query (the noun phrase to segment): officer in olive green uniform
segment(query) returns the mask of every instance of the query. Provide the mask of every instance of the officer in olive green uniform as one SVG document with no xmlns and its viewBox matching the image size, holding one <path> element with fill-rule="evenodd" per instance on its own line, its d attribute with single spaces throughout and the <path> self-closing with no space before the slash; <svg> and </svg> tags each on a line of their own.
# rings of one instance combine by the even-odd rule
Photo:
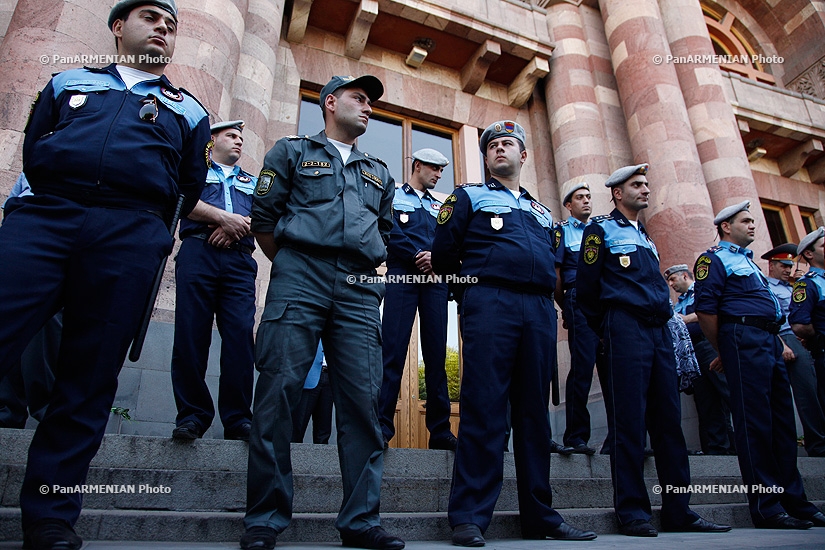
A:
<svg viewBox="0 0 825 550">
<path fill-rule="evenodd" d="M 345 547 L 401 549 L 405 542 L 380 528 L 379 506 L 383 461 L 383 441 L 378 419 L 378 399 L 382 376 L 381 322 L 378 309 L 385 290 L 374 269 L 386 259 L 386 246 L 393 223 L 391 207 L 396 185 L 385 163 L 358 150 L 353 141 L 366 131 L 372 103 L 384 93 L 380 80 L 369 75 L 358 78 L 335 76 L 322 90 L 320 98 L 326 129 L 315 136 L 292 136 L 279 140 L 266 155 L 254 197 L 251 228 L 263 252 L 273 261 L 265 308 L 257 335 L 256 368 L 261 372 L 256 386 L 248 472 L 246 532 L 241 541 L 241 548 L 272 548 L 291 519 L 293 492 L 290 455 L 293 418 L 320 339 L 325 347 L 335 407 L 344 498 L 336 523 Z"/>
</svg>

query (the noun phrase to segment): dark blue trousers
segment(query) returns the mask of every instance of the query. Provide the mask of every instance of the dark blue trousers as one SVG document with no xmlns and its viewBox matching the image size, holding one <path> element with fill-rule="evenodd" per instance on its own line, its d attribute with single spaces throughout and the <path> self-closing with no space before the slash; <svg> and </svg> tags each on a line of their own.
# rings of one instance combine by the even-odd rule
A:
<svg viewBox="0 0 825 550">
<path fill-rule="evenodd" d="M 386 285 L 382 323 L 383 378 L 379 401 L 379 414 L 384 438 L 388 441 L 395 435 L 394 418 L 415 315 L 418 310 L 422 351 L 425 368 L 425 382 L 427 394 L 425 421 L 432 440 L 447 436 L 450 431 L 450 405 L 445 367 L 447 328 L 447 309 L 448 289 L 446 283 L 435 284 L 391 283 Z M 390 270 L 387 275 L 405 275 L 405 270 Z"/>
<path fill-rule="evenodd" d="M 596 360 L 599 341 L 598 335 L 587 325 L 586 319 L 576 304 L 576 288 L 571 288 L 565 292 L 564 303 L 565 320 L 567 320 L 568 342 L 571 358 L 571 365 L 566 384 L 565 394 L 566 428 L 563 441 L 565 445 L 572 446 L 588 443 L 591 433 L 590 415 L 587 407 L 593 376 L 593 370 Z M 604 374 L 600 372 L 600 380 Z"/>
<path fill-rule="evenodd" d="M 173 242 L 161 218 L 149 212 L 83 206 L 61 198 L 41 195 L 10 200 L 0 235 L 0 377 L 14 364 L 37 331 L 63 306 L 64 327 L 52 394 L 47 409 L 32 439 L 20 500 L 24 529 L 40 518 L 60 518 L 74 525 L 80 512 L 82 495 L 54 493 L 52 486 L 72 487 L 85 482 L 89 464 L 100 446 L 117 388 L 117 378 L 149 295 L 152 280 L 163 256 L 169 253 Z"/>
<path fill-rule="evenodd" d="M 697 411 L 701 446 L 703 453 L 713 455 L 727 455 L 735 450 L 733 443 L 733 431 L 730 426 L 730 395 L 725 374 L 709 371 L 709 365 L 718 355 L 708 340 L 703 338 L 694 343 L 694 350 L 700 370 L 701 376 L 693 380 L 694 392 L 693 396 Z"/>
<path fill-rule="evenodd" d="M 623 525 L 635 520 L 649 520 L 651 516 L 650 502 L 644 480 L 644 452 L 647 430 L 654 453 L 660 486 L 686 487 L 691 483 L 686 446 L 681 426 L 681 413 L 674 351 L 670 332 L 666 325 L 659 327 L 645 325 L 627 312 L 614 308 L 608 311 L 604 321 L 604 336 L 607 388 L 610 398 L 606 401 L 613 410 L 607 415 L 611 450 L 611 474 L 614 491 L 614 505 L 619 523 Z M 689 495 L 662 491 L 662 523 L 665 528 L 677 529 L 696 520 L 698 516 L 689 509 Z"/>
<path fill-rule="evenodd" d="M 521 528 L 524 537 L 541 536 L 562 523 L 563 519 L 552 507 L 552 493 L 549 481 L 550 461 L 550 428 L 548 417 L 550 387 L 553 370 L 556 366 L 556 314 L 551 297 L 491 287 L 471 286 L 464 293 L 461 314 L 464 365 L 460 402 L 460 423 L 448 515 L 450 526 L 468 523 L 477 525 L 483 533 L 489 525 L 502 486 L 508 399 L 511 405 L 514 458 L 516 471 Z"/>
<path fill-rule="evenodd" d="M 718 338 L 720 356 L 728 381 L 731 397 L 731 411 L 733 416 L 738 459 L 743 482 L 750 487 L 758 485 L 769 490 L 782 487 L 782 493 L 752 491 L 747 494 L 753 524 L 758 525 L 768 518 L 783 512 L 805 520 L 819 510 L 807 500 L 797 465 L 797 442 L 791 390 L 782 355 L 783 347 L 779 337 L 757 328 L 738 324 L 721 324 Z"/>
<path fill-rule="evenodd" d="M 254 351 L 253 332 L 255 308 L 255 280 L 258 266 L 252 256 L 241 251 L 215 248 L 204 239 L 185 238 L 176 259 L 176 306 L 174 343 L 171 370 L 173 389 L 178 412 L 176 425 L 193 420 L 204 432 L 211 425 L 215 412 L 213 401 L 205 380 L 214 317 L 221 339 L 221 350 L 218 407 L 224 430 L 233 430 L 252 419 L 251 409 L 254 371 Z"/>
</svg>

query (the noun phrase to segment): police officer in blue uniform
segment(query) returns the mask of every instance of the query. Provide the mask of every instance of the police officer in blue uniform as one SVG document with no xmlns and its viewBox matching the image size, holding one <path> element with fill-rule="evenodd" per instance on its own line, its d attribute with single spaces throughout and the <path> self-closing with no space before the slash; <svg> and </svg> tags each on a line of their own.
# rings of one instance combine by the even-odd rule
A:
<svg viewBox="0 0 825 550">
<path fill-rule="evenodd" d="M 651 510 L 643 475 L 645 432 L 649 432 L 661 486 L 686 487 L 691 483 L 686 446 L 680 423 L 681 415 L 675 359 L 671 334 L 666 324 L 672 313 L 667 285 L 660 275 L 658 251 L 638 218 L 639 212 L 648 206 L 650 193 L 646 177 L 648 164 L 619 168 L 604 183 L 610 189 L 615 208 L 610 215 L 593 218 L 584 231 L 576 284 L 578 301 L 590 327 L 602 337 L 605 353 L 606 389 L 614 414 L 608 415 L 614 502 L 620 533 L 630 536 L 656 537 L 659 532 L 650 524 Z M 731 530 L 729 526 L 719 525 L 704 520 L 688 508 L 689 494 L 675 494 L 665 491 L 662 495 L 662 528 L 673 531 L 719 532 Z"/>
<path fill-rule="evenodd" d="M 820 415 L 825 401 L 825 228 L 821 227 L 805 236 L 795 252 L 808 262 L 812 269 L 796 282 L 793 289 L 789 318 L 793 330 L 814 357 L 815 376 L 812 399 L 809 406 L 815 413 L 819 404 Z M 813 523 L 818 524 L 818 518 L 812 518 Z M 806 430 L 806 451 L 808 436 Z"/>
<path fill-rule="evenodd" d="M 85 482 L 88 467 L 102 440 L 117 386 L 117 376 L 146 305 L 156 270 L 173 245 L 168 227 L 179 193 L 184 195 L 182 213 L 187 215 L 198 201 L 206 174 L 204 150 L 210 138 L 207 112 L 190 94 L 173 86 L 162 74 L 174 50 L 177 27 L 177 10 L 173 0 L 122 0 L 113 7 L 108 20 L 120 54 L 125 64 L 70 70 L 54 76 L 34 102 L 23 146 L 23 166 L 34 195 L 9 200 L 0 236 L 0 375 L 5 374 L 40 327 L 64 306 L 64 327 L 54 386 L 47 411 L 32 440 L 20 500 L 26 548 L 78 549 L 83 541 L 72 531 L 81 509 L 81 494 L 41 491 L 42 487 L 75 487 Z"/>
<path fill-rule="evenodd" d="M 782 355 L 783 344 L 777 335 L 784 321 L 779 302 L 770 290 L 766 278 L 752 260 L 753 252 L 746 248 L 755 238 L 755 220 L 749 211 L 750 201 L 746 201 L 722 209 L 714 219 L 720 244 L 700 255 L 695 264 L 695 308 L 703 333 L 720 354 L 710 369 L 723 368 L 729 384 L 738 458 L 743 482 L 749 487 L 758 487 L 747 494 L 752 523 L 759 528 L 806 529 L 814 525 L 809 519 L 822 516 L 818 509 L 807 500 L 796 463 L 796 436 L 791 391 Z"/>
<path fill-rule="evenodd" d="M 730 396 L 725 374 L 709 370 L 710 363 L 717 357 L 717 353 L 702 333 L 695 310 L 694 298 L 695 282 L 692 272 L 687 264 L 679 264 L 670 267 L 662 274 L 669 285 L 679 296 L 673 310 L 682 317 L 690 336 L 701 375 L 692 381 L 694 399 L 697 411 L 701 447 L 704 454 L 715 455 L 735 454 L 733 443 L 733 431 L 730 425 Z"/>
<path fill-rule="evenodd" d="M 255 310 L 255 282 L 258 263 L 252 258 L 254 239 L 250 232 L 250 212 L 257 178 L 242 170 L 238 164 L 242 151 L 244 121 L 236 120 L 211 125 L 210 167 L 201 199 L 186 219 L 181 220 L 180 231 L 182 242 L 176 261 L 176 300 L 175 329 L 171 368 L 173 391 L 178 412 L 173 437 L 182 440 L 198 439 L 211 424 L 216 412 L 205 379 L 214 318 L 221 338 L 221 350 L 218 406 L 225 439 L 249 441 L 254 361 L 253 331 Z"/>
<path fill-rule="evenodd" d="M 593 375 L 593 367 L 596 363 L 599 338 L 587 324 L 585 317 L 577 306 L 575 282 L 583 232 L 592 212 L 590 186 L 585 180 L 570 180 L 562 190 L 562 202 L 571 214 L 568 219 L 558 224 L 554 231 L 555 261 L 557 277 L 556 301 L 562 309 L 563 321 L 568 333 L 568 344 L 570 351 L 570 371 L 567 378 L 565 396 L 566 428 L 563 441 L 565 446 L 559 446 L 554 450 L 562 454 L 579 454 L 594 455 L 595 449 L 587 445 L 590 438 L 590 416 L 587 406 Z M 600 372 L 600 378 L 605 375 Z"/>
<path fill-rule="evenodd" d="M 466 285 L 460 298 L 464 366 L 460 402 L 460 424 L 448 513 L 454 545 L 473 547 L 485 545 L 483 533 L 489 525 L 502 484 L 508 400 L 511 405 L 514 451 L 522 535 L 528 539 L 594 540 L 597 534 L 572 527 L 552 508 L 552 493 L 549 481 L 550 457 L 550 429 L 548 413 L 551 380 L 556 363 L 556 313 L 551 296 L 556 286 L 551 212 L 519 185 L 520 170 L 527 157 L 524 128 L 512 121 L 500 121 L 489 126 L 480 137 L 480 148 L 492 177 L 485 183 L 458 188 L 445 201 L 440 210 L 432 254 L 435 273 L 462 277 L 457 282 Z"/>
<path fill-rule="evenodd" d="M 385 445 L 395 436 L 394 417 L 415 314 L 418 310 L 427 395 L 425 422 L 430 435 L 428 445 L 432 449 L 455 450 L 456 440 L 450 429 L 450 405 L 445 367 L 447 328 L 447 310 L 448 290 L 446 282 L 392 280 L 386 290 L 382 323 L 383 347 L 383 378 L 379 404 L 380 418 Z M 409 182 L 396 189 L 393 202 L 394 222 L 388 245 L 387 277 L 432 277 L 431 248 L 441 202 L 428 192 L 435 187 L 449 161 L 444 155 L 433 149 L 422 149 L 413 153 L 412 174 Z"/>
<path fill-rule="evenodd" d="M 344 546 L 396 550 L 404 548 L 404 541 L 387 533 L 380 525 L 379 509 L 384 450 L 378 414 L 378 402 L 382 373 L 381 327 L 379 307 L 385 288 L 375 269 L 386 259 L 386 245 L 393 225 L 392 208 L 395 182 L 384 162 L 358 150 L 353 142 L 366 131 L 372 104 L 383 94 L 384 87 L 375 76 L 334 76 L 321 90 L 320 101 L 326 129 L 315 136 L 289 136 L 278 141 L 266 155 L 255 192 L 252 215 L 252 230 L 263 252 L 273 261 L 265 308 L 257 334 L 256 363 L 259 375 L 255 391 L 253 424 L 250 445 L 247 492 L 246 531 L 240 542 L 243 549 L 274 548 L 278 534 L 288 526 L 292 513 L 293 490 L 290 455 L 293 418 L 320 339 L 324 345 L 335 407 L 344 499 L 336 521 Z"/>
<path fill-rule="evenodd" d="M 805 450 L 810 457 L 825 457 L 825 415 L 822 408 L 825 403 L 817 394 L 817 377 L 814 358 L 795 335 L 788 320 L 782 325 L 779 335 L 784 345 L 783 357 L 791 386 L 794 402 L 803 430 Z M 768 282 L 771 290 L 777 298 L 785 316 L 789 317 L 789 308 L 792 301 L 792 288 L 790 277 L 797 254 L 798 245 L 793 243 L 785 243 L 762 255 L 762 259 L 768 260 Z"/>
</svg>

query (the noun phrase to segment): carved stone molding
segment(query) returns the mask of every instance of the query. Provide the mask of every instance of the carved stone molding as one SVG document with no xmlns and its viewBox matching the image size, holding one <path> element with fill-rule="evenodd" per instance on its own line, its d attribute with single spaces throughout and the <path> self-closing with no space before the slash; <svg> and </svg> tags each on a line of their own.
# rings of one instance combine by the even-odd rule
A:
<svg viewBox="0 0 825 550">
<path fill-rule="evenodd" d="M 813 96 L 821 99 L 825 99 L 825 57 L 823 57 L 788 85 L 788 89 Z"/>
</svg>

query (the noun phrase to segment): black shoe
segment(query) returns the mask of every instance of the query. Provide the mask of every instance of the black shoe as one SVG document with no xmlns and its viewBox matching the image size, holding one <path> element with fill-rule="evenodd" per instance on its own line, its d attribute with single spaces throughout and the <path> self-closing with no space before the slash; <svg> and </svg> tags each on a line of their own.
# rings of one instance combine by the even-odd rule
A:
<svg viewBox="0 0 825 550">
<path fill-rule="evenodd" d="M 191 421 L 185 421 L 175 428 L 172 433 L 172 438 L 179 440 L 194 440 L 199 438 L 202 436 L 202 432 L 195 422 Z"/>
<path fill-rule="evenodd" d="M 224 440 L 238 440 L 248 442 L 250 438 L 251 428 L 251 422 L 245 422 L 236 428 L 232 430 L 224 430 Z"/>
<path fill-rule="evenodd" d="M 429 443 L 429 449 L 435 449 L 442 450 L 455 451 L 457 447 L 457 439 L 451 432 L 446 435 L 440 437 L 436 439 L 430 438 Z"/>
<path fill-rule="evenodd" d="M 589 531 L 584 531 L 576 528 L 563 521 L 559 526 L 551 530 L 536 536 L 528 534 L 522 536 L 526 539 L 541 539 L 551 538 L 557 540 L 580 541 L 594 540 L 598 537 L 595 532 Z"/>
<path fill-rule="evenodd" d="M 460 524 L 454 528 L 452 536 L 452 544 L 456 546 L 469 547 L 481 547 L 485 546 L 485 540 L 483 537 L 479 527 L 474 524 Z"/>
<path fill-rule="evenodd" d="M 662 530 L 670 532 L 695 532 L 718 533 L 731 531 L 732 527 L 728 525 L 714 523 L 706 520 L 700 517 L 692 523 L 678 528 L 666 528 Z"/>
<path fill-rule="evenodd" d="M 240 541 L 240 547 L 244 550 L 272 550 L 276 545 L 277 537 L 277 533 L 274 528 L 263 526 L 254 526 L 247 529 Z"/>
<path fill-rule="evenodd" d="M 639 519 L 641 520 L 634 520 L 624 525 L 619 525 L 619 533 L 626 536 L 647 537 L 658 537 L 658 531 L 647 521 Z"/>
<path fill-rule="evenodd" d="M 570 456 L 573 452 L 573 448 L 566 446 L 560 444 L 551 439 L 550 442 L 550 449 L 551 453 L 556 453 L 565 456 Z"/>
<path fill-rule="evenodd" d="M 821 512 L 817 512 L 812 516 L 806 519 L 811 522 L 812 522 L 815 527 L 825 527 L 825 515 Z"/>
<path fill-rule="evenodd" d="M 38 520 L 25 530 L 23 548 L 29 550 L 75 550 L 81 548 L 83 541 L 75 532 L 68 522 L 60 519 L 48 518 Z"/>
<path fill-rule="evenodd" d="M 571 447 L 572 449 L 571 454 L 582 454 L 590 456 L 594 455 L 597 451 L 595 449 L 588 446 L 584 443 L 580 443 Z"/>
<path fill-rule="evenodd" d="M 404 541 L 398 537 L 390 535 L 380 526 L 375 526 L 363 532 L 355 535 L 342 536 L 342 546 L 347 547 L 371 549 L 384 550 L 402 550 L 405 546 Z"/>
<path fill-rule="evenodd" d="M 764 520 L 755 525 L 757 528 L 770 529 L 792 529 L 803 530 L 811 528 L 814 525 L 812 521 L 798 519 L 790 516 L 786 513 L 779 513 Z"/>
</svg>

